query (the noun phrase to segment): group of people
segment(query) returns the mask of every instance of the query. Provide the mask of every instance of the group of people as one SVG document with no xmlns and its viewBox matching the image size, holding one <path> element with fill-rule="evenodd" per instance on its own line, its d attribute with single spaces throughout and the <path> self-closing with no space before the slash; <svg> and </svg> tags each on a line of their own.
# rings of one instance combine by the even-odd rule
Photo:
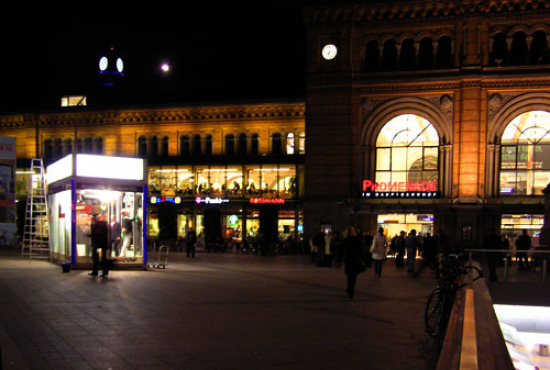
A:
<svg viewBox="0 0 550 370">
<path fill-rule="evenodd" d="M 436 269 L 440 257 L 449 253 L 449 245 L 447 237 L 443 231 L 439 230 L 436 238 L 428 233 L 424 236 L 420 236 L 413 228 L 408 234 L 403 230 L 388 242 L 383 228 L 379 228 L 376 234 L 372 236 L 367 232 L 362 232 L 350 226 L 341 235 L 338 231 L 332 232 L 321 230 L 310 239 L 311 262 L 320 267 L 339 267 L 343 264 L 345 273 L 347 277 L 347 287 L 346 292 L 349 298 L 353 298 L 357 275 L 369 268 L 374 267 L 374 274 L 377 278 L 381 278 L 384 262 L 389 254 L 395 256 L 395 263 L 397 268 L 406 268 L 411 275 L 416 275 L 416 257 L 419 252 L 430 268 Z"/>
<path fill-rule="evenodd" d="M 505 234 L 502 238 L 493 227 L 483 241 L 483 249 L 490 250 L 513 250 L 514 243 L 517 254 L 518 270 L 530 270 L 530 264 L 527 251 L 531 250 L 532 244 L 531 238 L 526 229 L 523 229 L 520 235 L 516 238 L 515 243 L 511 242 L 509 237 Z M 489 277 L 490 281 L 497 281 L 496 268 L 503 262 L 504 258 L 503 254 L 500 252 L 487 251 L 486 256 L 487 264 L 489 268 Z M 508 262 L 511 266 L 512 261 L 510 256 L 506 256 Z"/>
</svg>

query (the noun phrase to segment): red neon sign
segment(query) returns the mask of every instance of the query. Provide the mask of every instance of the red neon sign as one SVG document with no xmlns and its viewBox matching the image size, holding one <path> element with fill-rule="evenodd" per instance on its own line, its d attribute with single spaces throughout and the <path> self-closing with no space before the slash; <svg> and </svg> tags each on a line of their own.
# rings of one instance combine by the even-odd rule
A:
<svg viewBox="0 0 550 370">
<path fill-rule="evenodd" d="M 283 204 L 285 203 L 285 199 L 283 198 L 263 198 L 259 197 L 261 198 L 250 198 L 250 203 L 255 204 Z"/>
<path fill-rule="evenodd" d="M 433 192 L 437 191 L 437 181 L 406 182 L 374 182 L 370 180 L 363 180 L 363 191 L 385 191 L 392 192 L 390 191 L 405 192 Z"/>
</svg>

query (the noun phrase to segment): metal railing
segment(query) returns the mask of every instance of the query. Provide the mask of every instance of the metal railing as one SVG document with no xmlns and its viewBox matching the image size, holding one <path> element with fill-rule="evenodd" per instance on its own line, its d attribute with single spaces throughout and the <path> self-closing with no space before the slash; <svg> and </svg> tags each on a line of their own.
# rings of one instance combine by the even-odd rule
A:
<svg viewBox="0 0 550 370">
<path fill-rule="evenodd" d="M 472 263 L 474 253 L 499 253 L 503 255 L 504 263 L 504 272 L 503 281 L 506 282 L 508 277 L 508 273 L 509 263 L 510 258 L 515 257 L 519 254 L 525 253 L 530 259 L 538 261 L 542 261 L 542 265 L 541 269 L 542 275 L 542 282 L 546 282 L 548 260 L 550 259 L 550 250 L 546 249 L 542 250 L 532 248 L 528 250 L 517 250 L 501 249 L 497 250 L 493 249 L 468 249 L 464 250 L 469 254 L 469 263 Z"/>
</svg>

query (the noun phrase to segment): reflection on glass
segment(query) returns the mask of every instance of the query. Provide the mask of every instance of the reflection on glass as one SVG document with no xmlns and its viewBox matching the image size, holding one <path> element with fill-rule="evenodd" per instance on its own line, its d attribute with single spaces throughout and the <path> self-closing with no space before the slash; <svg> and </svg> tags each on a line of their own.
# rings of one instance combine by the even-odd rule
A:
<svg viewBox="0 0 550 370">
<path fill-rule="evenodd" d="M 208 167 L 197 167 L 196 172 L 196 187 L 197 185 L 196 194 L 199 196 L 204 196 L 208 195 L 210 187 L 210 183 Z"/>
</svg>

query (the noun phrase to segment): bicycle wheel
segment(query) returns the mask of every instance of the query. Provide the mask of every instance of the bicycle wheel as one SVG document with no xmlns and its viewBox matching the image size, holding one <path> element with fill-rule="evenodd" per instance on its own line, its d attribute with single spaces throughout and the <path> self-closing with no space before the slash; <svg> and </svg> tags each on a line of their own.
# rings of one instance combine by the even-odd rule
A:
<svg viewBox="0 0 550 370">
<path fill-rule="evenodd" d="M 425 330 L 433 337 L 439 337 L 441 333 L 441 319 L 442 307 L 441 292 L 439 288 L 432 291 L 426 303 L 425 311 L 424 315 L 425 325 Z"/>
</svg>

